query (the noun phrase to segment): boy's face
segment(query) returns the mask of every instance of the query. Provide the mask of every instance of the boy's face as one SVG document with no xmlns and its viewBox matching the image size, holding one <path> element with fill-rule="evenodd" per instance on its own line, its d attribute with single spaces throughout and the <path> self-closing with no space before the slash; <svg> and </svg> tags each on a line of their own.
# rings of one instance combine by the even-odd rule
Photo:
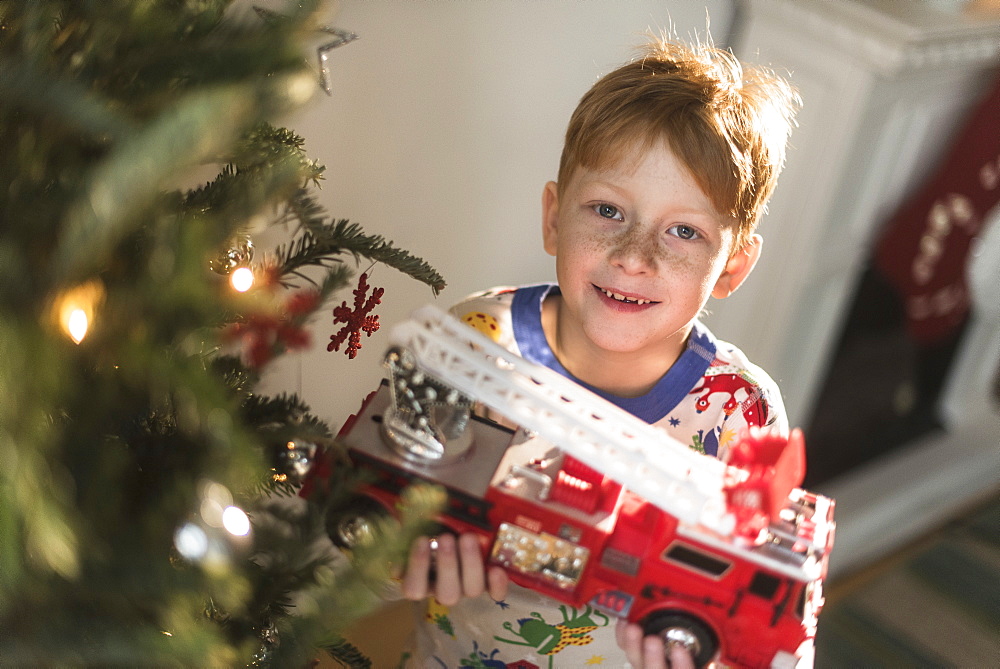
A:
<svg viewBox="0 0 1000 669">
<path fill-rule="evenodd" d="M 710 295 L 725 297 L 735 290 L 752 268 L 761 247 L 758 235 L 734 254 L 735 231 L 731 222 L 720 214 L 664 141 L 645 153 L 636 153 L 633 160 L 603 171 L 577 167 L 560 196 L 556 184 L 547 183 L 543 197 L 543 235 L 545 251 L 555 256 L 562 299 L 557 310 L 556 326 L 560 356 L 618 353 L 648 354 L 672 362 L 681 351 L 692 324 Z"/>
</svg>

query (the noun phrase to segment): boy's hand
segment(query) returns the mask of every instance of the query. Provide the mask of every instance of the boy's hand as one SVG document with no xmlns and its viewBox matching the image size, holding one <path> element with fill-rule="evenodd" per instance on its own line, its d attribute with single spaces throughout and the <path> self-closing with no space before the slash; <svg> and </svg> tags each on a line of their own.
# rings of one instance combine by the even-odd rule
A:
<svg viewBox="0 0 1000 669">
<path fill-rule="evenodd" d="M 634 669 L 694 669 L 694 663 L 691 654 L 682 646 L 675 644 L 669 649 L 669 664 L 667 661 L 663 639 L 657 636 L 644 636 L 640 625 L 619 620 L 616 625 L 616 638 L 619 646 L 624 651 L 629 662 Z"/>
<path fill-rule="evenodd" d="M 486 567 L 478 537 L 473 534 L 464 534 L 457 538 L 450 534 L 444 534 L 434 539 L 421 537 L 412 545 L 402 584 L 403 597 L 412 600 L 421 600 L 432 595 L 444 606 L 456 605 L 464 597 L 476 597 L 488 591 L 493 600 L 502 600 L 507 596 L 508 580 L 506 572 L 500 567 Z M 433 567 L 434 577 L 429 576 Z M 432 551 L 432 541 L 435 546 Z"/>
</svg>

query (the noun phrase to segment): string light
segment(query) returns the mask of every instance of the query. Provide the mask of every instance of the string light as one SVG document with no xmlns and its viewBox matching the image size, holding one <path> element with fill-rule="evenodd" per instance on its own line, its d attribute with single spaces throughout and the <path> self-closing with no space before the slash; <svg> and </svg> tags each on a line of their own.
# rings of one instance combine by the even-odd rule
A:
<svg viewBox="0 0 1000 669">
<path fill-rule="evenodd" d="M 177 551 L 185 558 L 192 561 L 197 561 L 205 557 L 209 549 L 209 540 L 207 535 L 203 529 L 194 524 L 189 522 L 180 527 L 176 532 L 174 538 L 174 543 Z"/>
<path fill-rule="evenodd" d="M 79 344 L 86 335 L 89 325 L 89 320 L 85 311 L 78 308 L 72 310 L 67 320 L 66 329 L 70 337 L 75 343 Z"/>
<path fill-rule="evenodd" d="M 174 533 L 174 546 L 178 555 L 189 562 L 196 563 L 209 570 L 225 570 L 230 567 L 234 555 L 250 547 L 251 524 L 248 514 L 235 505 L 232 494 L 226 486 L 210 480 L 201 480 L 198 485 L 200 501 L 197 512 L 186 522 L 182 523 Z"/>
<path fill-rule="evenodd" d="M 252 270 L 248 267 L 238 267 L 230 274 L 230 283 L 235 290 L 242 293 L 247 291 L 253 286 L 254 280 L 254 275 Z"/>
<path fill-rule="evenodd" d="M 224 510 L 222 515 L 223 527 L 231 534 L 238 536 L 246 536 L 250 531 L 250 522 L 246 513 L 241 509 L 235 506 L 229 506 Z"/>
<path fill-rule="evenodd" d="M 53 310 L 60 329 L 76 344 L 80 344 L 91 329 L 94 322 L 95 312 L 104 298 L 104 287 L 99 281 L 94 280 L 64 291 L 55 301 Z"/>
</svg>

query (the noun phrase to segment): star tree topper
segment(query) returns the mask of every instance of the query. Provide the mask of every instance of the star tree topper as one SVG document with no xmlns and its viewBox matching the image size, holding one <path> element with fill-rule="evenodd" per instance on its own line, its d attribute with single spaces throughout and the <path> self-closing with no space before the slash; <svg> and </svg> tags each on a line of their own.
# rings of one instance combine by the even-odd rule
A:
<svg viewBox="0 0 1000 669">
<path fill-rule="evenodd" d="M 336 48 L 360 38 L 356 33 L 330 26 L 324 26 L 317 29 L 320 32 L 333 35 L 334 39 L 320 45 L 317 49 L 317 55 L 319 60 L 320 76 L 320 82 L 323 89 L 328 95 L 332 95 L 332 89 L 330 84 L 329 65 L 328 67 L 329 52 Z M 265 21 L 273 21 L 282 18 L 281 14 L 259 7 L 254 7 L 254 11 Z"/>
<path fill-rule="evenodd" d="M 334 39 L 319 46 L 317 50 L 319 61 L 321 86 L 328 95 L 332 95 L 328 63 L 329 52 L 336 48 L 349 43 L 359 38 L 357 34 L 345 30 L 328 27 L 322 27 L 320 31 L 333 35 Z"/>
</svg>

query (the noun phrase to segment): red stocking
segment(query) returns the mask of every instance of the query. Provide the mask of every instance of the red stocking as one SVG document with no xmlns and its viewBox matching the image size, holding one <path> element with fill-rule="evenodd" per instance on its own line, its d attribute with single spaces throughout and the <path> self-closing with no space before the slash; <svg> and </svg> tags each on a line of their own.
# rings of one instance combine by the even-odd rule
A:
<svg viewBox="0 0 1000 669">
<path fill-rule="evenodd" d="M 909 333 L 919 345 L 930 346 L 950 338 L 963 323 L 968 313 L 970 301 L 966 278 L 966 271 L 971 243 L 982 229 L 987 215 L 1000 199 L 1000 78 L 996 84 L 972 113 L 938 168 L 925 185 L 903 205 L 885 227 L 876 247 L 875 265 L 901 294 Z"/>
</svg>

